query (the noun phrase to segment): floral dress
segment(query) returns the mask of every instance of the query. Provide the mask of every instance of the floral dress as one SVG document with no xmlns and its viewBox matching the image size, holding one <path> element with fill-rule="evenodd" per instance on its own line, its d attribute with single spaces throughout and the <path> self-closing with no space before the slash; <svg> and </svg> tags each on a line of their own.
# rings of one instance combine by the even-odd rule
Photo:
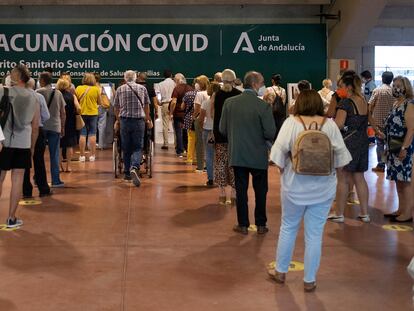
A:
<svg viewBox="0 0 414 311">
<path fill-rule="evenodd" d="M 191 130 L 195 131 L 193 121 L 194 106 L 194 102 L 197 92 L 198 91 L 189 91 L 184 95 L 183 100 L 184 105 L 185 103 L 185 107 L 184 112 L 185 112 L 184 121 L 184 129 Z"/>
<path fill-rule="evenodd" d="M 396 153 L 387 152 L 387 179 L 395 181 L 409 182 L 411 181 L 413 162 L 413 157 L 414 147 L 412 142 L 410 146 L 407 150 L 407 154 L 406 158 L 402 161 L 398 158 L 398 154 Z M 386 141 L 387 145 L 390 138 L 393 137 L 403 138 L 407 134 L 407 129 L 405 121 L 405 114 L 408 104 L 414 104 L 414 101 L 407 100 L 399 106 L 395 105 L 391 111 L 389 116 L 385 119 L 385 129 Z"/>
</svg>

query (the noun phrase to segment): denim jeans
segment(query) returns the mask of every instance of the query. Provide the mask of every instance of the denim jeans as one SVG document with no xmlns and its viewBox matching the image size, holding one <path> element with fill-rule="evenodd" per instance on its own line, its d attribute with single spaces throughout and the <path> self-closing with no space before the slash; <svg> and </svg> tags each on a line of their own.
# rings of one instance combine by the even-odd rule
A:
<svg viewBox="0 0 414 311">
<path fill-rule="evenodd" d="M 294 249 L 296 237 L 301 224 L 302 218 L 304 219 L 305 243 L 305 253 L 304 264 L 305 268 L 304 279 L 305 282 L 312 282 L 316 281 L 316 275 L 319 268 L 321 255 L 323 231 L 329 211 L 333 202 L 333 198 L 318 204 L 308 205 L 297 205 L 290 201 L 282 194 L 282 221 L 276 254 L 276 271 L 283 273 L 287 273 L 292 257 Z"/>
<path fill-rule="evenodd" d="M 184 152 L 183 141 L 183 119 L 181 118 L 174 117 L 173 120 L 173 124 L 175 135 L 176 151 L 176 155 L 181 154 Z"/>
<path fill-rule="evenodd" d="M 50 157 L 50 166 L 52 185 L 57 185 L 63 183 L 60 179 L 59 161 L 60 139 L 60 133 L 48 130 L 45 131 L 45 135 L 48 142 Z"/>
<path fill-rule="evenodd" d="M 203 129 L 203 142 L 205 147 L 206 163 L 208 180 L 213 180 L 214 178 L 213 166 L 214 156 L 214 144 L 208 143 L 208 138 L 210 133 L 212 133 L 212 130 L 209 130 Z"/>
<path fill-rule="evenodd" d="M 98 108 L 99 115 L 98 113 L 98 122 L 97 126 L 98 130 L 98 140 L 99 148 L 104 148 L 107 146 L 106 141 L 106 133 L 105 133 L 107 118 L 107 110 L 100 106 Z"/>
<path fill-rule="evenodd" d="M 197 165 L 197 169 L 199 170 L 203 170 L 205 162 L 204 157 L 204 146 L 202 137 L 203 129 L 198 120 L 196 120 L 195 122 L 194 120 L 195 130 L 196 139 L 195 144 L 196 151 Z"/>
<path fill-rule="evenodd" d="M 131 118 L 125 118 L 121 117 L 120 123 L 121 141 L 121 145 L 123 153 L 124 163 L 124 173 L 129 175 L 131 167 L 139 169 L 142 156 L 143 143 L 145 127 L 145 122 L 143 119 Z"/>
<path fill-rule="evenodd" d="M 384 139 L 382 139 L 378 137 L 376 137 L 377 146 L 376 150 L 377 156 L 377 162 L 378 162 L 377 166 L 380 167 L 385 167 L 385 164 L 383 160 L 384 149 L 384 145 L 385 143 Z"/>
</svg>

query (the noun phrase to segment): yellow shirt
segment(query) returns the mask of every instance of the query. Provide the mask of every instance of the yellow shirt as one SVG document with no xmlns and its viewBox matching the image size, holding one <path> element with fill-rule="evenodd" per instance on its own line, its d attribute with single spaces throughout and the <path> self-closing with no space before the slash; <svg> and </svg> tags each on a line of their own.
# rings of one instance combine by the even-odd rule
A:
<svg viewBox="0 0 414 311">
<path fill-rule="evenodd" d="M 92 115 L 90 116 L 98 115 L 98 99 L 101 93 L 101 91 L 99 87 L 95 86 L 81 85 L 76 88 L 75 93 L 80 103 L 81 109 L 81 115 Z M 82 97 L 82 96 L 86 91 L 89 87 L 89 90 L 87 94 Z"/>
</svg>

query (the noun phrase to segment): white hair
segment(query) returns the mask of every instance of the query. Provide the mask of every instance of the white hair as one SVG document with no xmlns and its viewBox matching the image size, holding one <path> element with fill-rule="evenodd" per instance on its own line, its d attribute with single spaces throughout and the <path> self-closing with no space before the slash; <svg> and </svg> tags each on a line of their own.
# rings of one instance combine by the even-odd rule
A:
<svg viewBox="0 0 414 311">
<path fill-rule="evenodd" d="M 131 70 L 127 70 L 124 74 L 124 78 L 126 82 L 135 82 L 137 78 L 137 75 L 135 71 Z"/>
<path fill-rule="evenodd" d="M 176 75 L 175 73 L 174 79 L 177 84 L 186 84 L 187 82 L 185 76 L 181 73 L 177 73 Z"/>
<path fill-rule="evenodd" d="M 36 81 L 32 78 L 30 78 L 28 82 L 27 81 L 26 86 L 30 89 L 34 89 L 36 84 Z"/>
<path fill-rule="evenodd" d="M 11 76 L 9 74 L 5 79 L 5 86 L 10 87 L 12 86 L 11 80 Z"/>
<path fill-rule="evenodd" d="M 222 82 L 225 83 L 233 83 L 236 79 L 236 75 L 234 71 L 230 69 L 225 69 L 222 73 Z"/>
</svg>

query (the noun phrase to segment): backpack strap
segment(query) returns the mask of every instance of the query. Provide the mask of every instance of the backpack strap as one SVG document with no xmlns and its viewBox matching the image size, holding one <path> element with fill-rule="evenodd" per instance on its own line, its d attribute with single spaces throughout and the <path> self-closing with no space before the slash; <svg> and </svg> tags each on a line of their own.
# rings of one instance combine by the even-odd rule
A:
<svg viewBox="0 0 414 311">
<path fill-rule="evenodd" d="M 47 106 L 49 109 L 50 107 L 55 94 L 55 90 L 52 90 L 52 92 L 49 99 Z"/>
<path fill-rule="evenodd" d="M 322 121 L 320 127 L 317 122 L 318 121 L 314 121 L 310 123 L 309 127 L 306 127 L 305 123 L 301 116 L 299 114 L 298 117 L 302 124 L 305 130 L 311 130 L 313 125 L 314 125 L 314 129 L 317 130 L 321 131 L 322 129 L 322 128 L 326 122 L 327 117 L 325 115 Z"/>
<path fill-rule="evenodd" d="M 139 102 L 142 108 L 143 109 L 144 109 L 144 105 L 141 99 L 138 94 L 133 88 L 130 84 L 126 83 L 126 84 L 131 90 L 135 95 Z"/>
<path fill-rule="evenodd" d="M 308 129 L 306 126 L 304 121 L 300 115 L 298 115 L 298 117 L 301 122 L 303 126 L 305 131 L 309 130 Z"/>
<path fill-rule="evenodd" d="M 319 130 L 321 131 L 326 122 L 327 118 L 325 115 L 321 123 Z"/>
</svg>

